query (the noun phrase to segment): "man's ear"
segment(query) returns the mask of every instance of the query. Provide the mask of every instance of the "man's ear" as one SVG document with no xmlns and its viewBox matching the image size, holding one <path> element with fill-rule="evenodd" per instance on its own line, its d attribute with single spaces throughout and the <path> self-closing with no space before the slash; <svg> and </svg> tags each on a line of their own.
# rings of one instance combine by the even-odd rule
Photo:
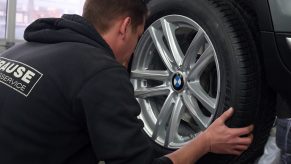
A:
<svg viewBox="0 0 291 164">
<path fill-rule="evenodd" d="M 129 17 L 125 17 L 122 21 L 122 23 L 120 27 L 120 33 L 123 37 L 123 40 L 130 27 L 131 22 L 131 18 Z"/>
</svg>

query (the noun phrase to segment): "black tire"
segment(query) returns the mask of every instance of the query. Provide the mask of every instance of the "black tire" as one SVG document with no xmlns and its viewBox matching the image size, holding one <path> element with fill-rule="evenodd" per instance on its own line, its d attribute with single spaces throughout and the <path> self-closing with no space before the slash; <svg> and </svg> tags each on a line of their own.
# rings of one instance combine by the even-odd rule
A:
<svg viewBox="0 0 291 164">
<path fill-rule="evenodd" d="M 199 24 L 208 35 L 216 51 L 218 58 L 221 76 L 221 89 L 219 103 L 215 119 L 231 106 L 235 108 L 235 115 L 226 123 L 230 127 L 240 127 L 251 124 L 255 124 L 254 137 L 254 142 L 247 151 L 238 157 L 227 155 L 217 155 L 209 153 L 201 159 L 198 163 L 251 163 L 263 153 L 264 146 L 267 140 L 275 117 L 274 110 L 274 97 L 265 84 L 263 72 L 260 65 L 260 50 L 257 44 L 253 20 L 248 20 L 248 13 L 242 4 L 243 0 L 238 3 L 234 1 L 210 0 L 151 0 L 148 4 L 150 11 L 150 15 L 147 21 L 147 27 L 160 18 L 169 15 L 176 14 L 185 16 L 193 20 Z M 157 152 L 157 156 L 167 153 L 171 150 L 162 147 L 154 143 Z"/>
</svg>

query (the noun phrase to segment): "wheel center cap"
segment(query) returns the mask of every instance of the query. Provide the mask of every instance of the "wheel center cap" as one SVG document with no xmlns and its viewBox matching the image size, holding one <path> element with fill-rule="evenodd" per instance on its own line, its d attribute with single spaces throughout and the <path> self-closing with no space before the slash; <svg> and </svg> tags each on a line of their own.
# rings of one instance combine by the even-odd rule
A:
<svg viewBox="0 0 291 164">
<path fill-rule="evenodd" d="M 184 86 L 184 79 L 182 74 L 180 73 L 175 73 L 172 79 L 172 85 L 175 90 L 178 91 L 182 90 Z"/>
</svg>

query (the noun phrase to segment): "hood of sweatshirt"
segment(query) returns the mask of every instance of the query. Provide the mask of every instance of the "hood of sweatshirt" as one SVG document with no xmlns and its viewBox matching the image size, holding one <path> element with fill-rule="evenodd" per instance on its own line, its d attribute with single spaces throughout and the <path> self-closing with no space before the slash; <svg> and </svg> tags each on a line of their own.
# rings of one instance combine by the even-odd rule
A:
<svg viewBox="0 0 291 164">
<path fill-rule="evenodd" d="M 29 42 L 36 42 L 50 44 L 54 44 L 64 42 L 75 42 L 87 44 L 94 46 L 101 45 L 109 51 L 113 53 L 110 47 L 96 30 L 93 25 L 89 23 L 86 19 L 78 15 L 69 15 L 65 14 L 60 18 L 42 18 L 37 20 L 31 24 L 27 27 L 24 33 L 24 39 Z"/>
</svg>

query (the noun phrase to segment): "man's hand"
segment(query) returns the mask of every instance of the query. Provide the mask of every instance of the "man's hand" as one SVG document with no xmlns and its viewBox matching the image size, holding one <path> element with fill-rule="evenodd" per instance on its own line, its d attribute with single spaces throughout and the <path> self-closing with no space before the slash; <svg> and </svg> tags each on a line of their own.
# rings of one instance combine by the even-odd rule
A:
<svg viewBox="0 0 291 164">
<path fill-rule="evenodd" d="M 248 148 L 251 143 L 252 143 L 253 137 L 251 133 L 254 127 L 251 125 L 247 127 L 241 128 L 230 128 L 225 125 L 225 121 L 229 119 L 232 115 L 234 111 L 231 107 L 230 109 L 225 112 L 217 119 L 203 132 L 180 149 L 172 153 L 167 155 L 173 162 L 175 164 L 192 164 L 196 162 L 200 158 L 204 155 L 209 152 L 220 154 L 226 154 L 239 155 Z M 241 136 L 248 136 L 246 137 L 239 137 Z"/>
<path fill-rule="evenodd" d="M 209 142 L 208 141 L 209 152 L 211 152 L 219 154 L 226 154 L 239 155 L 248 148 L 250 144 L 251 144 L 253 139 L 253 135 L 251 133 L 254 127 L 251 125 L 247 127 L 239 128 L 230 128 L 225 125 L 225 121 L 229 119 L 232 115 L 234 111 L 233 108 L 231 108 L 225 112 L 217 119 L 204 131 L 202 135 L 206 137 L 207 138 Z M 242 136 L 248 136 L 246 137 L 240 137 Z"/>
</svg>

